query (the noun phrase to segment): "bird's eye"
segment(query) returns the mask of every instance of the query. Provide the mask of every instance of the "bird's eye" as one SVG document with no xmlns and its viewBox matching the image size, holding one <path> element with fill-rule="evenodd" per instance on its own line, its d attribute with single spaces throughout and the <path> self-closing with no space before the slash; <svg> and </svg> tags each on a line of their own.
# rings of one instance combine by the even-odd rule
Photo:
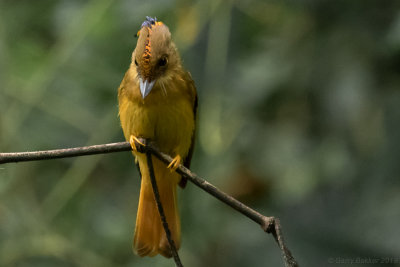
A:
<svg viewBox="0 0 400 267">
<path fill-rule="evenodd" d="M 136 59 L 135 60 L 134 62 L 137 67 L 138 65 L 138 63 Z"/>
<path fill-rule="evenodd" d="M 160 59 L 159 58 L 158 64 L 161 68 L 162 67 L 166 65 L 167 63 L 167 59 L 168 58 L 164 57 Z"/>
</svg>

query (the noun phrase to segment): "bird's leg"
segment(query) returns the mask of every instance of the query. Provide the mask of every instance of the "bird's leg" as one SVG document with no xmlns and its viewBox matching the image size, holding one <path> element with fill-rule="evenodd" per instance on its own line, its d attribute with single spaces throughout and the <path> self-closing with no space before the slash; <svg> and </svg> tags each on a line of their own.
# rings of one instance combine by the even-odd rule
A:
<svg viewBox="0 0 400 267">
<path fill-rule="evenodd" d="M 176 170 L 181 163 L 182 159 L 180 155 L 179 154 L 175 156 L 175 157 L 168 166 L 167 169 L 168 167 L 171 171 L 171 172 Z"/>
<path fill-rule="evenodd" d="M 140 139 L 133 135 L 131 135 L 129 141 L 129 142 L 131 146 L 133 151 L 139 152 L 137 147 L 136 144 L 136 143 L 139 144 L 144 147 L 145 145 Z"/>
</svg>

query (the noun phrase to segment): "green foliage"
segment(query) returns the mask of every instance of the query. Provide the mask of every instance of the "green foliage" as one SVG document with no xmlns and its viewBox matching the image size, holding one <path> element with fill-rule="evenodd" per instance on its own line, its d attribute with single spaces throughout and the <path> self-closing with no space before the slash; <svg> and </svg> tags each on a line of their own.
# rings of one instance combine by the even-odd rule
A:
<svg viewBox="0 0 400 267">
<path fill-rule="evenodd" d="M 0 152 L 38 150 L 105 143 L 123 140 L 118 118 L 117 89 L 128 66 L 136 40 L 134 36 L 145 16 L 156 16 L 170 27 L 185 64 L 197 84 L 199 96 L 199 121 L 198 138 L 192 168 L 195 172 L 266 215 L 280 217 L 288 246 L 302 266 L 327 266 L 329 258 L 342 259 L 399 257 L 400 183 L 399 151 L 400 143 L 400 7 L 397 1 L 328 1 L 284 1 L 262 0 L 238 1 L 78 1 L 18 1 L 2 0 L 0 4 Z M 69 159 L 0 165 L 0 266 L 173 266 L 173 261 L 160 257 L 140 259 L 132 253 L 131 246 L 139 189 L 138 175 L 130 152 Z M 282 266 L 280 253 L 272 238 L 262 233 L 258 226 L 190 184 L 180 194 L 183 241 L 180 253 L 184 266 Z"/>
</svg>

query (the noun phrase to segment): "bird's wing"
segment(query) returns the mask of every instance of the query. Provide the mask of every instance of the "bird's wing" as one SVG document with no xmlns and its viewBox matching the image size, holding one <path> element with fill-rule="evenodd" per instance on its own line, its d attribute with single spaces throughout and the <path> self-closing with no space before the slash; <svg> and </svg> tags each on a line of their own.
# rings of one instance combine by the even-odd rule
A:
<svg viewBox="0 0 400 267">
<path fill-rule="evenodd" d="M 184 161 L 183 165 L 187 168 L 189 169 L 194 149 L 196 134 L 197 117 L 198 99 L 195 85 L 193 81 L 189 72 L 187 72 L 185 77 L 185 81 L 187 81 L 187 85 L 190 92 L 193 97 L 193 111 L 195 126 L 195 128 L 193 132 L 191 140 L 191 145 L 188 154 L 184 160 Z M 186 178 L 182 177 L 182 178 L 179 183 L 179 184 L 181 188 L 185 188 L 187 182 Z"/>
</svg>

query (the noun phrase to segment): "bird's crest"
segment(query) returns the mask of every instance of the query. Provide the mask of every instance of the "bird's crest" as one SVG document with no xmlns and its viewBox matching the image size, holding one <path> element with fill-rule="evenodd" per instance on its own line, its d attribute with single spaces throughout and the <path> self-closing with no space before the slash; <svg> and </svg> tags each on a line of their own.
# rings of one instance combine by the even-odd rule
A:
<svg viewBox="0 0 400 267">
<path fill-rule="evenodd" d="M 142 55 L 143 69 L 143 74 L 145 75 L 149 75 L 151 71 L 151 69 L 150 62 L 152 53 L 150 36 L 152 33 L 152 29 L 155 27 L 163 25 L 162 21 L 157 21 L 157 17 L 151 18 L 153 17 L 146 16 L 146 20 L 142 23 L 141 28 L 138 32 L 137 35 L 138 36 L 143 28 L 147 28 L 147 35 L 145 41 L 145 47 L 144 51 Z"/>
<path fill-rule="evenodd" d="M 163 25 L 163 22 L 159 21 L 158 22 L 156 17 L 153 18 L 149 16 L 146 16 L 146 20 L 141 24 L 141 27 L 138 32 L 137 31 L 136 37 L 138 37 L 140 33 L 140 30 L 144 27 L 146 27 L 150 29 L 154 26 L 158 26 Z"/>
<path fill-rule="evenodd" d="M 162 25 L 163 23 L 159 21 L 158 22 L 156 17 L 152 18 L 153 17 L 146 16 L 146 20 L 142 23 L 141 28 L 143 27 L 147 27 L 152 28 L 153 25 Z"/>
</svg>

